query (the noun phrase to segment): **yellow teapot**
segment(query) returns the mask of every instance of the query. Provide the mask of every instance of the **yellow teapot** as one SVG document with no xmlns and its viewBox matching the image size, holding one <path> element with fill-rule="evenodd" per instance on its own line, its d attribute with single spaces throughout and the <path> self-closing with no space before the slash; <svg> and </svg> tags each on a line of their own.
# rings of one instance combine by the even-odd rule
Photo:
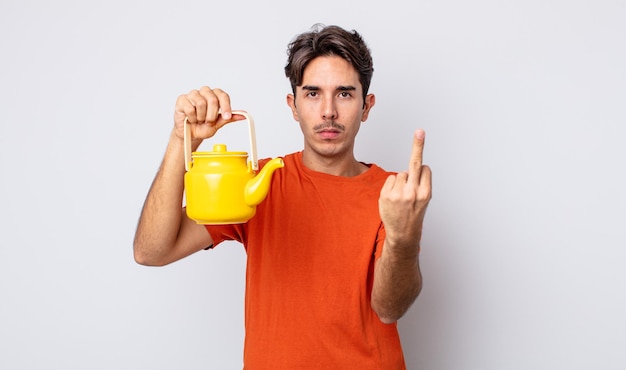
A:
<svg viewBox="0 0 626 370">
<path fill-rule="evenodd" d="M 247 152 L 228 152 L 225 144 L 215 144 L 211 152 L 191 152 L 191 135 L 186 118 L 184 125 L 185 170 L 184 181 L 187 216 L 199 224 L 227 224 L 244 223 L 254 216 L 256 212 L 256 206 L 262 202 L 268 193 L 271 177 L 274 171 L 285 166 L 282 158 L 275 158 L 269 161 L 258 174 L 258 162 L 253 118 L 246 112 L 240 111 L 235 111 L 231 113 L 245 116 L 248 123 L 251 152 L 251 160 L 247 163 Z"/>
</svg>

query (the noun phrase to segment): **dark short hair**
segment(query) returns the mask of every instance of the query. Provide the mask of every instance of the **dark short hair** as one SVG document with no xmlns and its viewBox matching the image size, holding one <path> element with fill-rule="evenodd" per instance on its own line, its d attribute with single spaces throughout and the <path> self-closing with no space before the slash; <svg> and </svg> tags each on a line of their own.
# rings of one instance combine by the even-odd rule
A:
<svg viewBox="0 0 626 370">
<path fill-rule="evenodd" d="M 287 50 L 288 60 L 285 70 L 285 74 L 289 78 L 294 96 L 296 91 L 296 87 L 302 85 L 302 80 L 305 68 L 314 59 L 321 56 L 339 56 L 351 64 L 359 74 L 359 79 L 362 86 L 364 100 L 368 92 L 374 69 L 370 50 L 359 33 L 354 30 L 348 31 L 338 26 L 326 26 L 317 23 L 310 31 L 297 35 L 290 43 Z"/>
</svg>

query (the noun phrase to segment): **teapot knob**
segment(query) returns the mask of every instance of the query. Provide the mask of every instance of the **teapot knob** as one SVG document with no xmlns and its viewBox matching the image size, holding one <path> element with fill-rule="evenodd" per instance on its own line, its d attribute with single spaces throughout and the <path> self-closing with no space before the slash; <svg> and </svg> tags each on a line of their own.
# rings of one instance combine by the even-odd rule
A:
<svg viewBox="0 0 626 370">
<path fill-rule="evenodd" d="M 226 152 L 227 150 L 226 145 L 224 144 L 215 144 L 213 147 L 213 151 L 216 152 Z"/>
</svg>

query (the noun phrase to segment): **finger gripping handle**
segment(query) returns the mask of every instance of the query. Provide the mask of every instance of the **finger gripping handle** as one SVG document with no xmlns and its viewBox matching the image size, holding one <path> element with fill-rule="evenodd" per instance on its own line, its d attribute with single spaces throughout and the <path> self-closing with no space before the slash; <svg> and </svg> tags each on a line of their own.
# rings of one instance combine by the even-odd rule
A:
<svg viewBox="0 0 626 370">
<path fill-rule="evenodd" d="M 256 141 L 256 137 L 254 121 L 251 115 L 244 111 L 236 110 L 231 113 L 244 116 L 248 122 L 250 150 L 250 161 L 252 170 L 258 171 L 258 159 Z M 188 172 L 192 165 L 191 136 L 191 131 L 189 127 L 188 117 L 185 117 L 184 124 L 184 148 L 185 170 Z"/>
</svg>

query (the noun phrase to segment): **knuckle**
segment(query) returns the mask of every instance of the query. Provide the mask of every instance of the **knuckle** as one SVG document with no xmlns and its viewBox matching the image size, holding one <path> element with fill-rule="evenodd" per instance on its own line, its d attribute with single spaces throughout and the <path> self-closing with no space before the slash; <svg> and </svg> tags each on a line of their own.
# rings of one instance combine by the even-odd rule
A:
<svg viewBox="0 0 626 370">
<path fill-rule="evenodd" d="M 215 95 L 224 96 L 228 97 L 228 95 L 225 91 L 220 88 L 214 88 L 213 91 Z"/>
<path fill-rule="evenodd" d="M 198 108 L 202 109 L 206 108 L 207 104 L 207 100 L 205 99 L 199 99 L 199 100 L 195 102 L 196 108 Z"/>
<path fill-rule="evenodd" d="M 218 98 L 213 94 L 211 94 L 205 97 L 205 104 L 208 105 L 214 105 L 218 103 Z"/>
<path fill-rule="evenodd" d="M 431 189 L 421 189 L 418 193 L 417 195 L 418 201 L 423 202 L 429 202 L 432 197 L 432 193 Z"/>
<path fill-rule="evenodd" d="M 175 106 L 177 110 L 185 110 L 185 109 L 190 103 L 188 99 L 187 100 L 187 95 L 181 95 L 177 98 Z"/>
<path fill-rule="evenodd" d="M 195 89 L 193 89 L 188 92 L 186 96 L 189 97 L 193 97 L 199 95 L 199 91 Z"/>
</svg>

